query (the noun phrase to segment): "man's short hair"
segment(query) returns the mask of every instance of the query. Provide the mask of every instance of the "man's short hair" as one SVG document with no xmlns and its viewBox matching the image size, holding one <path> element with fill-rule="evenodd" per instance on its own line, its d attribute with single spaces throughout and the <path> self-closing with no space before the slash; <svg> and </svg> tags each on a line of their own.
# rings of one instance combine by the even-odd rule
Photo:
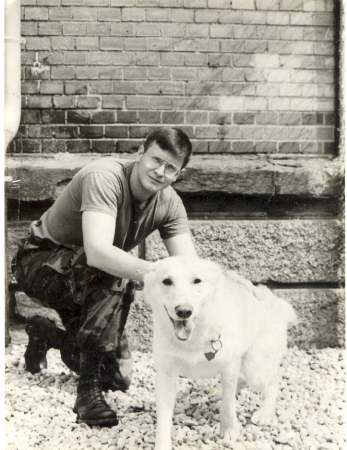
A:
<svg viewBox="0 0 347 450">
<path fill-rule="evenodd" d="M 152 143 L 156 143 L 161 149 L 169 152 L 172 156 L 176 157 L 180 157 L 184 156 L 184 160 L 182 166 L 183 169 L 188 163 L 190 159 L 192 152 L 192 145 L 187 135 L 181 130 L 177 128 L 173 127 L 160 127 L 151 132 L 148 136 L 144 144 L 144 151 L 145 153 Z"/>
</svg>

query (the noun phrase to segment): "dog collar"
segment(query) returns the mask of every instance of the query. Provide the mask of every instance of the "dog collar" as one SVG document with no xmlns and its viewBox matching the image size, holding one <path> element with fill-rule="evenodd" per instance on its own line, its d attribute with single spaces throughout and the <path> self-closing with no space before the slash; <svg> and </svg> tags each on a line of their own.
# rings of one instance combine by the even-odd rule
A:
<svg viewBox="0 0 347 450">
<path fill-rule="evenodd" d="M 221 350 L 222 348 L 221 335 L 219 334 L 218 338 L 214 340 L 210 340 L 210 344 L 213 351 L 204 353 L 205 356 L 208 361 L 210 361 L 215 358 L 217 352 Z"/>
</svg>

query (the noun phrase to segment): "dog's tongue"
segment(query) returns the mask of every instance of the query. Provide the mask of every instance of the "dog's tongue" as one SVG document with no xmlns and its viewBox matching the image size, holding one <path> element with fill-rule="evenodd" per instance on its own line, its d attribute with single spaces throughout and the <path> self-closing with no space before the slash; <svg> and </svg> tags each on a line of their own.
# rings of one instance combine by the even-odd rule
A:
<svg viewBox="0 0 347 450">
<path fill-rule="evenodd" d="M 177 338 L 181 340 L 188 340 L 191 334 L 192 330 L 192 324 L 185 320 L 174 320 L 174 327 L 175 333 Z"/>
</svg>

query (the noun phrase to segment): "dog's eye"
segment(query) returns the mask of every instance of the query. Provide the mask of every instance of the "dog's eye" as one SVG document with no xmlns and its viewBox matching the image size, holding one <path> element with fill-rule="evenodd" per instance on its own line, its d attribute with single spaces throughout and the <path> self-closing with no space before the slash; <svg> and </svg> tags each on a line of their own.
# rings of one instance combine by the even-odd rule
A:
<svg viewBox="0 0 347 450">
<path fill-rule="evenodd" d="M 162 281 L 164 285 L 169 286 L 171 286 L 173 283 L 171 279 L 167 278 Z"/>
<path fill-rule="evenodd" d="M 201 283 L 202 280 L 198 278 L 197 277 L 194 281 L 194 285 L 195 284 Z"/>
</svg>

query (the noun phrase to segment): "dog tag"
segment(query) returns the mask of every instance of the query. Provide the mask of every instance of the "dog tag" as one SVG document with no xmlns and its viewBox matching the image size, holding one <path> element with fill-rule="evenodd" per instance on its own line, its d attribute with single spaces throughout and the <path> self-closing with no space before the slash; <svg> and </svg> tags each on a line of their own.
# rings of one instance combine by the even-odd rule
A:
<svg viewBox="0 0 347 450">
<path fill-rule="evenodd" d="M 215 358 L 215 354 L 217 353 L 213 352 L 208 352 L 204 354 L 206 355 L 205 356 L 208 361 L 210 361 Z"/>
</svg>

